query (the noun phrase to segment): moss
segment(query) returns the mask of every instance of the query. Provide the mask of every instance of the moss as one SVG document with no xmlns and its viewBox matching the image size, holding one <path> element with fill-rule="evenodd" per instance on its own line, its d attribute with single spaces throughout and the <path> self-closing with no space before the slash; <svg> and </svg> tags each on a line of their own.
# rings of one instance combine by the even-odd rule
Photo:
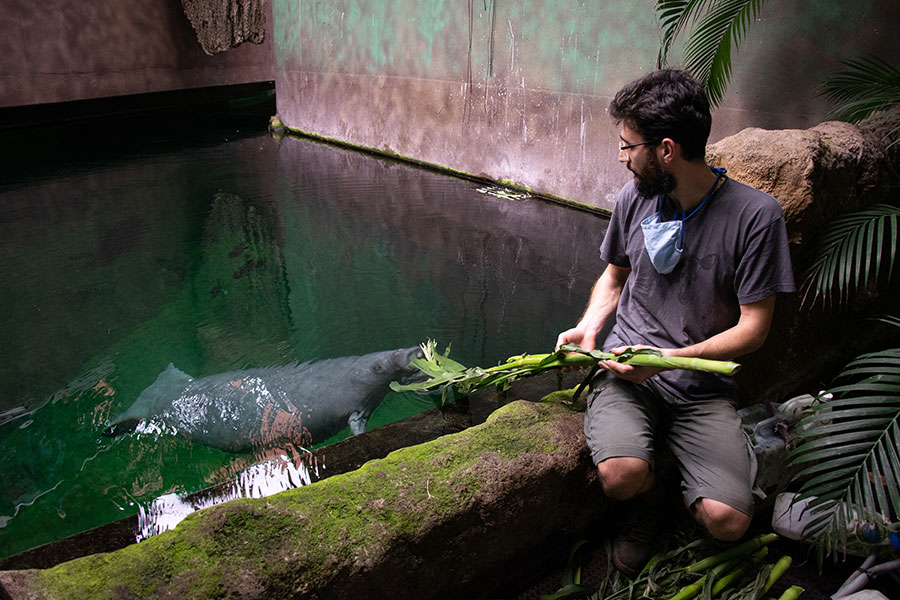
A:
<svg viewBox="0 0 900 600">
<path fill-rule="evenodd" d="M 611 214 L 610 210 L 547 193 L 541 193 L 514 181 L 504 179 L 496 181 L 487 178 L 408 156 L 389 150 L 382 150 L 345 141 L 339 139 L 286 126 L 278 119 L 279 131 L 285 131 L 289 135 L 339 147 L 371 156 L 387 157 L 420 168 L 471 181 L 494 184 L 520 191 L 526 192 L 538 199 L 551 202 L 575 209 L 602 215 L 608 218 Z"/>
<path fill-rule="evenodd" d="M 583 412 L 586 410 L 587 390 L 584 390 L 576 400 L 575 393 L 579 387 L 574 387 L 568 389 L 555 391 L 546 395 L 541 398 L 541 402 L 561 405 L 577 412 Z"/>
<path fill-rule="evenodd" d="M 498 409 L 485 424 L 420 445 L 398 450 L 355 471 L 334 476 L 314 484 L 266 498 L 236 500 L 192 514 L 174 530 L 116 552 L 77 559 L 45 571 L 30 572 L 36 585 L 49 598 L 136 598 L 171 594 L 182 597 L 213 598 L 237 595 L 262 598 L 276 590 L 295 590 L 300 585 L 314 587 L 326 584 L 337 568 L 356 568 L 373 563 L 401 538 L 414 538 L 424 530 L 471 505 L 484 481 L 479 465 L 484 459 L 510 461 L 528 452 L 555 452 L 553 417 L 565 409 L 555 405 L 516 402 Z"/>
</svg>

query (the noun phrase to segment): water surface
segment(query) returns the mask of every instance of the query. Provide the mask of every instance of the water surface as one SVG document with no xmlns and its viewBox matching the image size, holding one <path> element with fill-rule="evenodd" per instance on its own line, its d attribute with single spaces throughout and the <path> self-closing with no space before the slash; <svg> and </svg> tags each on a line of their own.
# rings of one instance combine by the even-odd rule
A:
<svg viewBox="0 0 900 600">
<path fill-rule="evenodd" d="M 268 136 L 264 119 L 249 123 L 230 120 L 193 123 L 190 129 L 147 121 L 128 131 L 105 132 L 85 127 L 33 139 L 16 137 L 21 155 L 8 158 L 0 190 L 0 438 L 0 558 L 123 517 L 163 494 L 190 492 L 227 479 L 266 458 L 303 452 L 291 447 L 234 455 L 174 436 L 134 435 L 111 439 L 99 435 L 109 420 L 125 408 L 171 363 L 195 377 L 238 369 L 353 355 L 415 345 L 433 337 L 463 364 L 491 365 L 520 352 L 549 352 L 559 331 L 576 322 L 602 264 L 597 253 L 607 222 L 598 216 L 540 201 L 499 198 L 479 192 L 483 185 L 308 141 Z M 370 428 L 432 407 L 434 399 L 391 393 L 370 420 Z"/>
</svg>

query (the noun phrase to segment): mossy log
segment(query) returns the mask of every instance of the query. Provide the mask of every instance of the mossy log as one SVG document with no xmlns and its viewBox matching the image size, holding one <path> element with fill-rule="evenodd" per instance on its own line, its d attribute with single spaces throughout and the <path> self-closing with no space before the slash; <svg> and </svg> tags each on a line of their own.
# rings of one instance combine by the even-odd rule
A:
<svg viewBox="0 0 900 600">
<path fill-rule="evenodd" d="M 606 505 L 584 442 L 581 414 L 558 404 L 516 401 L 498 410 L 484 424 L 420 445 L 399 450 L 354 471 L 267 498 L 235 500 L 192 514 L 174 530 L 118 551 L 80 558 L 46 570 L 0 571 L 0 583 L 14 600 L 30 598 L 320 598 L 431 598 L 475 596 L 477 587 L 517 571 L 563 530 L 577 530 L 598 519 Z"/>
</svg>

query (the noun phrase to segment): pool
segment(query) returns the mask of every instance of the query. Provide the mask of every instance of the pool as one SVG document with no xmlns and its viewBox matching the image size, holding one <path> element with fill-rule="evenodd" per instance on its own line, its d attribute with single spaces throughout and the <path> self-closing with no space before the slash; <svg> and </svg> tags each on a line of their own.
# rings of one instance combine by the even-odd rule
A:
<svg viewBox="0 0 900 600">
<path fill-rule="evenodd" d="M 234 454 L 164 434 L 100 435 L 108 421 L 129 405 L 170 364 L 195 377 L 254 367 L 290 364 L 412 346 L 432 338 L 464 364 L 491 365 L 517 353 L 550 351 L 557 333 L 577 321 L 602 263 L 597 252 L 607 224 L 602 216 L 539 200 L 491 194 L 486 185 L 307 140 L 274 137 L 265 132 L 266 114 L 254 119 L 204 119 L 177 123 L 138 119 L 115 131 L 95 122 L 29 139 L 17 133 L 21 154 L 0 180 L 0 304 L 4 312 L 0 337 L 0 558 L 130 515 L 164 494 L 191 492 L 228 479 L 285 448 Z M 369 429 L 434 407 L 435 398 L 391 392 L 372 416 Z M 327 444 L 349 435 L 346 431 L 313 444 Z"/>
</svg>

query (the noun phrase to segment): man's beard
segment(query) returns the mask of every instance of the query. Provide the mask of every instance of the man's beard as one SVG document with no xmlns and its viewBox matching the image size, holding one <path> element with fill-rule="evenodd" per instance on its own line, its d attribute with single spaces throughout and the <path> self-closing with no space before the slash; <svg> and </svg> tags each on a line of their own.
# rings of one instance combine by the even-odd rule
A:
<svg viewBox="0 0 900 600">
<path fill-rule="evenodd" d="M 667 194 L 675 188 L 676 182 L 674 175 L 663 170 L 658 160 L 655 155 L 651 155 L 644 168 L 644 172 L 640 174 L 635 173 L 636 190 L 640 196 L 647 199 L 654 198 L 661 194 Z"/>
</svg>

